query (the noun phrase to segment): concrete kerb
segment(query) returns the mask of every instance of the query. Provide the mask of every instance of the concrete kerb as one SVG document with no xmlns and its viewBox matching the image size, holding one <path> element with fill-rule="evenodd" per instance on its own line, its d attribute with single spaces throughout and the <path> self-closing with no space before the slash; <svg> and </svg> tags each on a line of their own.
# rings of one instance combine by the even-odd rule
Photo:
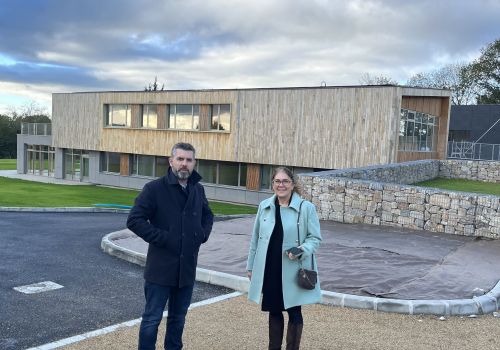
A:
<svg viewBox="0 0 500 350">
<path fill-rule="evenodd" d="M 491 291 L 484 295 L 470 299 L 438 300 L 410 300 L 382 298 L 346 294 L 322 290 L 322 304 L 336 306 L 406 314 L 414 315 L 423 314 L 455 316 L 488 314 L 499 309 L 500 305 L 500 280 Z M 248 293 L 249 283 L 248 278 L 201 268 L 197 268 L 196 279 L 198 281 L 225 287 L 244 293 Z M 109 254 L 140 265 L 144 267 L 146 258 L 145 254 L 138 253 L 117 245 L 113 241 L 123 234 L 119 231 L 107 234 L 103 239 L 101 245 L 102 249 Z"/>
</svg>

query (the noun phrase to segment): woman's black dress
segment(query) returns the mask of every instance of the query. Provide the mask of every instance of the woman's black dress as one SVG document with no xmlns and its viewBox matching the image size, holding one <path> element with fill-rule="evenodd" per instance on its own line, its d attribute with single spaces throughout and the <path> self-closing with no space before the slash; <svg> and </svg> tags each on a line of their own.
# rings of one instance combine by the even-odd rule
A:
<svg viewBox="0 0 500 350">
<path fill-rule="evenodd" d="M 283 229 L 280 212 L 280 207 L 277 197 L 276 199 L 275 205 L 276 209 L 275 225 L 269 242 L 267 253 L 262 292 L 263 294 L 261 311 L 278 312 L 284 311 L 282 279 L 282 257 Z"/>
</svg>

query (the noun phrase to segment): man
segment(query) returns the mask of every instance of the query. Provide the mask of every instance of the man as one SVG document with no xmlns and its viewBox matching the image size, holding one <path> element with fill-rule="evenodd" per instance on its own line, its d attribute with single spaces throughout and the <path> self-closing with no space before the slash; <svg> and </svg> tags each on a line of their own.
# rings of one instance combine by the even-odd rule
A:
<svg viewBox="0 0 500 350">
<path fill-rule="evenodd" d="M 173 146 L 169 160 L 170 166 L 166 175 L 145 185 L 142 191 L 136 199 L 127 221 L 127 227 L 149 244 L 144 275 L 145 281 L 144 287 L 146 303 L 139 334 L 139 350 L 155 349 L 158 329 L 165 306 L 168 300 L 167 329 L 164 344 L 165 350 L 182 349 L 182 335 L 187 311 L 190 304 L 194 285 L 198 253 L 200 245 L 207 241 L 213 225 L 213 215 L 208 205 L 203 186 L 199 183 L 201 176 L 194 170 L 195 162 L 195 148 L 187 143 L 178 143 Z"/>
</svg>

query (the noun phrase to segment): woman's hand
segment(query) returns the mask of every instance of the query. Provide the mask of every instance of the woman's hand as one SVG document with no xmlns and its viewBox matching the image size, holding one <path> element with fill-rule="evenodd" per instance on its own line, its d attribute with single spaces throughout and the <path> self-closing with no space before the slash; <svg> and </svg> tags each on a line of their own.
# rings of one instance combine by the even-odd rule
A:
<svg viewBox="0 0 500 350">
<path fill-rule="evenodd" d="M 252 271 L 247 271 L 247 276 L 249 279 L 250 281 L 252 276 Z"/>
<path fill-rule="evenodd" d="M 286 251 L 287 254 L 286 254 L 290 260 L 295 260 L 299 259 L 303 252 L 303 250 L 301 246 L 297 246 L 299 247 L 293 247 Z"/>
</svg>

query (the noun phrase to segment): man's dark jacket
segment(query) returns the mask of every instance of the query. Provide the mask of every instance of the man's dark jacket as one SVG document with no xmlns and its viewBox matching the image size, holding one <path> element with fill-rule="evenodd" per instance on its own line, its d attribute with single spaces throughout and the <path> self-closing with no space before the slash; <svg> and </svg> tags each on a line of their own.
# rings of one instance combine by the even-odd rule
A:
<svg viewBox="0 0 500 350">
<path fill-rule="evenodd" d="M 208 240 L 213 224 L 213 215 L 208 205 L 203 186 L 199 183 L 201 176 L 194 170 L 188 180 L 187 195 L 183 189 L 169 167 L 167 175 L 146 184 L 136 199 L 127 221 L 127 227 L 149 244 L 144 275 L 146 281 L 161 285 L 182 287 L 194 284 L 199 246 Z"/>
</svg>

